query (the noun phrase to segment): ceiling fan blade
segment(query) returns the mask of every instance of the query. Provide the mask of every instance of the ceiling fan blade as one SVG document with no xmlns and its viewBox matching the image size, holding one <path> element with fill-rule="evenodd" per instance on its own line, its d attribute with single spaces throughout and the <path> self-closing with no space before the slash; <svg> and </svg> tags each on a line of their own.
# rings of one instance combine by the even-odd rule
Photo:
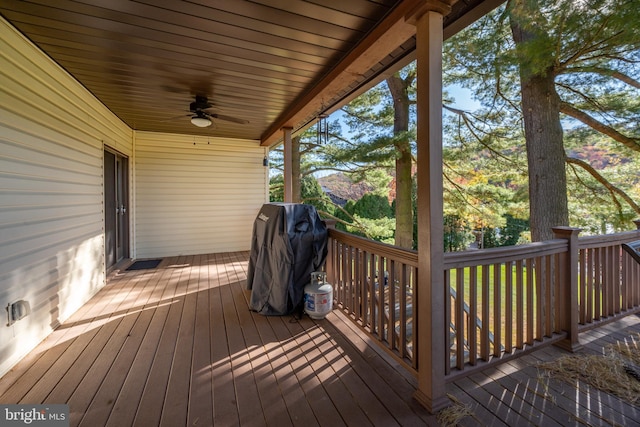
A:
<svg viewBox="0 0 640 427">
<path fill-rule="evenodd" d="M 216 119 L 232 122 L 242 124 L 247 124 L 250 122 L 247 120 L 241 119 L 229 116 L 217 114 L 218 113 L 208 113 L 209 116 Z"/>
<path fill-rule="evenodd" d="M 158 120 L 158 121 L 163 122 L 175 121 L 176 120 L 185 117 L 189 117 L 193 116 L 193 113 L 187 113 L 189 114 L 184 114 L 165 119 Z"/>
</svg>

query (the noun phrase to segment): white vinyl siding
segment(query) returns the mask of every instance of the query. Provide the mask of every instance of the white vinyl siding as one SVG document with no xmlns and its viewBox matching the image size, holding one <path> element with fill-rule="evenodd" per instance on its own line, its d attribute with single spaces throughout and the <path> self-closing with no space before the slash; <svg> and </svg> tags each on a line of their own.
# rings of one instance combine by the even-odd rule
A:
<svg viewBox="0 0 640 427">
<path fill-rule="evenodd" d="M 266 150 L 257 141 L 199 137 L 147 132 L 135 132 L 135 214 L 136 257 L 142 258 L 249 250 L 253 223 L 260 208 L 268 199 L 268 169 L 262 165 Z"/>
<path fill-rule="evenodd" d="M 253 223 L 259 209 L 268 199 L 268 170 L 262 162 L 267 150 L 256 141 L 198 137 L 133 131 L 114 115 L 53 61 L 47 57 L 0 17 L 0 194 L 0 376 L 5 373 L 56 327 L 78 309 L 105 284 L 103 147 L 109 147 L 128 157 L 130 174 L 131 255 L 136 258 L 249 250 Z M 28 301 L 31 311 L 27 317 L 8 327 L 5 306 L 20 300 Z"/>
<path fill-rule="evenodd" d="M 104 253 L 103 189 L 103 145 L 109 145 L 128 155 L 132 154 L 132 131 L 63 70 L 0 18 L 0 149 L 0 314 L 0 376 L 6 371 L 101 288 L 105 282 Z M 28 316 L 8 327 L 5 306 L 19 300 L 28 301 L 31 311 Z"/>
</svg>

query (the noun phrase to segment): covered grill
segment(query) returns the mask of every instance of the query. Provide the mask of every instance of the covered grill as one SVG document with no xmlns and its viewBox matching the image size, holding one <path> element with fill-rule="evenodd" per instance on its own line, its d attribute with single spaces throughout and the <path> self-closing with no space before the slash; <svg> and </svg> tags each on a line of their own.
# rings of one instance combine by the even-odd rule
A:
<svg viewBox="0 0 640 427">
<path fill-rule="evenodd" d="M 250 256 L 247 275 L 247 289 L 251 290 L 249 308 L 264 315 L 280 315 L 291 314 L 302 305 L 305 285 L 309 283 L 311 272 L 321 269 L 327 254 L 327 229 L 313 206 L 304 204 L 280 203 L 271 203 L 263 205 L 254 222 Z"/>
</svg>

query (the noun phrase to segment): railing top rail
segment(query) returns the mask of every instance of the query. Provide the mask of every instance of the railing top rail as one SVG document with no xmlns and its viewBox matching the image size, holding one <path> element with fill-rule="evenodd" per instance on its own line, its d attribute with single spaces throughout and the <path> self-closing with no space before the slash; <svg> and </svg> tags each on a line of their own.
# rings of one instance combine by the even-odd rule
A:
<svg viewBox="0 0 640 427">
<path fill-rule="evenodd" d="M 449 252 L 444 254 L 444 265 L 445 269 L 461 268 L 478 265 L 487 265 L 505 262 L 508 262 L 565 252 L 568 250 L 568 242 L 564 239 L 555 239 L 542 242 L 537 242 L 521 245 L 500 247 L 477 250 L 472 250 L 457 252 Z"/>
<path fill-rule="evenodd" d="M 498 263 L 515 261 L 564 252 L 568 250 L 568 242 L 564 239 L 555 239 L 542 242 L 537 242 L 521 245 L 475 250 L 470 250 L 458 252 L 449 252 L 444 254 L 444 269 L 460 268 L 478 265 L 488 265 Z M 403 248 L 371 240 L 342 231 L 330 229 L 329 236 L 347 245 L 413 266 L 417 266 L 418 258 L 417 251 Z M 640 230 L 604 235 L 578 237 L 579 249 L 585 249 L 612 246 L 640 239 Z"/>
<path fill-rule="evenodd" d="M 578 240 L 580 249 L 587 249 L 599 247 L 615 246 L 616 245 L 629 242 L 640 239 L 640 230 L 634 230 L 619 233 L 603 235 L 587 236 L 579 237 Z"/>
<path fill-rule="evenodd" d="M 371 240 L 342 231 L 333 229 L 328 229 L 329 237 L 343 243 L 357 248 L 361 250 L 376 254 L 412 266 L 417 267 L 418 263 L 418 258 L 417 251 L 403 248 Z"/>
</svg>

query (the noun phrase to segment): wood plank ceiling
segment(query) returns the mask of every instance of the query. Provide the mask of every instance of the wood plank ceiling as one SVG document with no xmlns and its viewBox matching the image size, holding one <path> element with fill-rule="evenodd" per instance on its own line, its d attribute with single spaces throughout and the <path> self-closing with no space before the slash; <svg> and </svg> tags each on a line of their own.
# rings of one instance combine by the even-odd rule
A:
<svg viewBox="0 0 640 427">
<path fill-rule="evenodd" d="M 332 110 L 342 100 L 371 86 L 383 73 L 395 70 L 410 60 L 415 46 L 413 35 L 403 36 L 390 46 L 377 47 L 382 58 L 363 72 L 331 75 L 350 54 L 352 61 L 359 44 L 393 13 L 412 7 L 416 0 L 188 0 L 55 0 L 0 0 L 0 14 L 72 75 L 123 121 L 136 130 L 205 135 L 259 140 L 265 145 L 273 145 L 280 137 L 279 128 L 284 125 L 299 129 L 310 123 L 321 110 Z M 469 0 L 458 2 L 445 21 L 445 29 L 451 34 L 497 5 L 500 0 Z M 197 94 L 207 96 L 213 105 L 211 112 L 248 121 L 244 124 L 214 119 L 213 127 L 199 128 L 190 123 L 189 105 Z M 338 86 L 325 94 L 319 84 L 334 78 L 339 79 Z"/>
</svg>

